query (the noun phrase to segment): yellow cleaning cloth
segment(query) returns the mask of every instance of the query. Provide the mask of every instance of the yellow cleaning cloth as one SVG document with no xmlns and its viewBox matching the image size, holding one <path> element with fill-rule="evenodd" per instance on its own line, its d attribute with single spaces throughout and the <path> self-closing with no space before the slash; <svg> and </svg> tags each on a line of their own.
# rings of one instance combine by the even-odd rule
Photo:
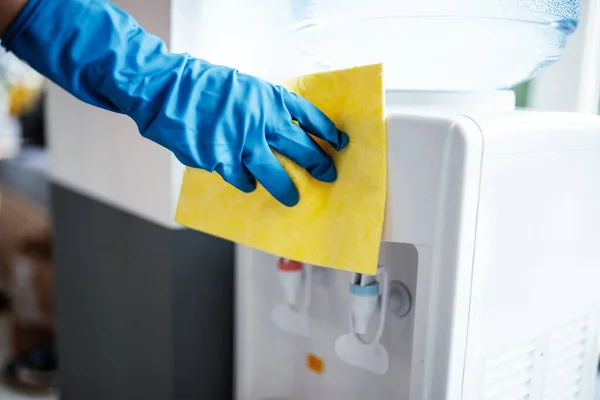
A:
<svg viewBox="0 0 600 400">
<path fill-rule="evenodd" d="M 386 132 L 384 114 L 384 95 L 381 64 L 310 75 L 288 80 L 283 86 L 311 101 L 335 122 L 338 127 L 350 136 L 350 144 L 338 154 L 322 141 L 318 143 L 334 158 L 339 177 L 333 184 L 320 182 L 311 177 L 306 171 L 287 159 L 278 155 L 279 160 L 297 186 L 300 194 L 300 203 L 291 208 L 281 205 L 260 186 L 252 193 L 246 194 L 225 183 L 219 175 L 188 168 L 185 173 L 175 220 L 182 225 L 283 257 L 310 264 L 369 274 L 376 274 L 383 223 L 386 193 Z"/>
</svg>

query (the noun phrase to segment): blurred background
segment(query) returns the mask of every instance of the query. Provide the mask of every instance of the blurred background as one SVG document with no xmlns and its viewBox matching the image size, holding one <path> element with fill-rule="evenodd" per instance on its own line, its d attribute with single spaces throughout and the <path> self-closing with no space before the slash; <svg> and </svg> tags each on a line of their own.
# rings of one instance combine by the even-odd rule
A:
<svg viewBox="0 0 600 400">
<path fill-rule="evenodd" d="M 0 389 L 0 398 L 10 398 L 9 387 L 14 391 L 13 395 L 26 394 L 45 396 L 55 385 L 57 367 L 54 340 L 54 331 L 51 228 L 48 205 L 48 173 L 46 138 L 44 122 L 44 79 L 11 54 L 5 54 L 0 60 L 0 155 L 1 161 L 0 196 L 1 207 L 0 238 L 0 358 L 3 380 L 8 388 Z"/>
<path fill-rule="evenodd" d="M 206 381 L 231 382 L 232 359 L 233 269 L 232 245 L 194 232 L 182 231 L 171 222 L 182 169 L 169 154 L 139 138 L 134 126 L 128 119 L 84 105 L 48 82 L 10 54 L 0 57 L 0 340 L 0 399 L 56 398 L 58 378 L 66 398 L 171 398 L 200 393 Z M 264 23 L 266 15 L 240 7 L 236 12 L 223 2 L 121 0 L 113 2 L 133 14 L 146 29 L 162 37 L 172 49 L 269 77 L 274 75 L 257 57 L 247 57 L 258 45 L 258 55 L 269 47 L 266 40 L 277 27 Z M 585 102 L 598 108 L 598 79 L 581 70 L 583 49 L 599 43 L 591 41 L 584 25 L 572 37 L 562 59 L 537 77 L 515 88 L 518 106 L 546 110 L 579 111 L 583 84 L 596 94 L 595 102 Z M 212 43 L 199 29 L 208 31 L 218 24 L 232 33 Z M 206 280 L 227 283 L 200 293 L 195 282 Z M 211 398 L 226 398 L 231 394 L 214 389 Z M 263 30 L 251 30 L 248 21 L 263 26 Z M 200 351 L 192 350 L 194 343 L 205 343 Z M 211 360 L 211 371 L 204 371 L 207 359 Z M 223 327 L 212 332 L 210 326 Z"/>
</svg>

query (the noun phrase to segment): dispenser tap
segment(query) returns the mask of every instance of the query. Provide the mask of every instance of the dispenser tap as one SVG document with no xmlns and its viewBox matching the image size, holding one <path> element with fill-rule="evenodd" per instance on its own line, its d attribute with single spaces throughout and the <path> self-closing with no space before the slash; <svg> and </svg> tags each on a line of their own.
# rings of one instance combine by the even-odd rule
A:
<svg viewBox="0 0 600 400">
<path fill-rule="evenodd" d="M 283 258 L 278 261 L 279 280 L 282 286 L 286 303 L 293 308 L 297 308 L 297 306 L 300 288 L 303 280 L 303 264 L 299 262 Z"/>
<path fill-rule="evenodd" d="M 351 365 L 368 370 L 377 374 L 386 374 L 389 367 L 389 356 L 384 346 L 380 343 L 385 325 L 389 293 L 389 282 L 388 273 L 386 267 L 381 267 L 377 272 L 377 276 L 381 276 L 381 306 L 379 322 L 376 333 L 373 339 L 369 341 L 364 339 L 362 335 L 367 334 L 370 321 L 377 307 L 380 294 L 380 285 L 375 276 L 356 274 L 351 275 L 350 292 L 349 332 L 339 337 L 335 343 L 335 351 L 339 358 Z"/>
<path fill-rule="evenodd" d="M 274 324 L 283 331 L 297 335 L 308 337 L 310 333 L 310 328 L 312 321 L 308 311 L 310 305 L 311 287 L 311 280 L 312 266 L 284 258 L 279 258 L 277 265 L 277 271 L 280 283 L 283 290 L 285 303 L 276 305 L 272 311 L 271 318 Z M 301 294 L 302 287 L 304 289 Z"/>
<path fill-rule="evenodd" d="M 361 277 L 367 277 L 366 275 L 356 274 L 360 276 L 353 277 L 353 283 L 350 284 L 350 300 L 351 318 L 354 324 L 354 330 L 356 334 L 365 335 L 368 331 L 368 326 L 378 304 L 380 284 L 376 280 L 367 278 L 364 280 L 369 282 L 365 284 Z"/>
</svg>

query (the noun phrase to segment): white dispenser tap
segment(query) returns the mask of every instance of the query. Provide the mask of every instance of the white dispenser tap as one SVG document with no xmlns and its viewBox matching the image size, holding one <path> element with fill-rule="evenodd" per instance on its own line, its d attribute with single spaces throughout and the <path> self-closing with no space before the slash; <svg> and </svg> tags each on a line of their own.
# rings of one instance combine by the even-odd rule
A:
<svg viewBox="0 0 600 400">
<path fill-rule="evenodd" d="M 311 267 L 295 261 L 282 258 L 278 260 L 278 271 L 279 281 L 284 291 L 285 304 L 279 304 L 275 306 L 271 314 L 272 322 L 280 329 L 286 332 L 301 336 L 308 337 L 311 319 L 308 313 L 308 309 L 310 305 L 311 285 Z M 302 285 L 304 288 L 302 299 L 299 299 Z"/>
<path fill-rule="evenodd" d="M 385 325 L 389 292 L 389 280 L 386 267 L 381 267 L 376 274 L 382 277 L 382 285 L 372 277 L 368 277 L 354 274 L 350 286 L 350 309 L 349 322 L 350 332 L 341 336 L 335 343 L 335 350 L 337 355 L 348 364 L 365 369 L 377 374 L 385 374 L 389 367 L 389 357 L 386 349 L 380 342 Z M 372 340 L 366 340 L 361 336 L 367 334 L 370 321 L 377 307 L 380 294 L 380 286 L 382 286 L 381 293 L 381 305 L 379 322 L 375 336 Z"/>
<path fill-rule="evenodd" d="M 278 272 L 279 280 L 284 291 L 285 300 L 290 307 L 297 308 L 298 297 L 300 288 L 302 284 L 304 267 L 302 263 L 282 258 L 278 263 Z"/>
</svg>

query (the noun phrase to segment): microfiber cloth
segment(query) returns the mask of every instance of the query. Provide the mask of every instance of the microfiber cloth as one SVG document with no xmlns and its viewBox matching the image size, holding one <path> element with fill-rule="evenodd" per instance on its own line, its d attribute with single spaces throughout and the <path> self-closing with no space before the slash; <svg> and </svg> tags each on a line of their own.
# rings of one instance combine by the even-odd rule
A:
<svg viewBox="0 0 600 400">
<path fill-rule="evenodd" d="M 179 224 L 286 258 L 309 264 L 368 274 L 376 274 L 384 217 L 386 193 L 386 132 L 384 110 L 383 65 L 370 65 L 348 69 L 307 75 L 287 80 L 283 86 L 312 102 L 334 121 L 338 127 L 350 136 L 349 146 L 338 153 L 322 141 L 315 139 L 333 158 L 338 172 L 338 179 L 333 183 L 325 183 L 315 180 L 306 171 L 287 159 L 277 154 L 282 165 L 289 174 L 299 190 L 300 200 L 296 206 L 289 208 L 279 203 L 259 185 L 253 193 L 246 194 L 229 185 L 218 174 L 189 168 L 185 171 L 175 218 Z"/>
</svg>

